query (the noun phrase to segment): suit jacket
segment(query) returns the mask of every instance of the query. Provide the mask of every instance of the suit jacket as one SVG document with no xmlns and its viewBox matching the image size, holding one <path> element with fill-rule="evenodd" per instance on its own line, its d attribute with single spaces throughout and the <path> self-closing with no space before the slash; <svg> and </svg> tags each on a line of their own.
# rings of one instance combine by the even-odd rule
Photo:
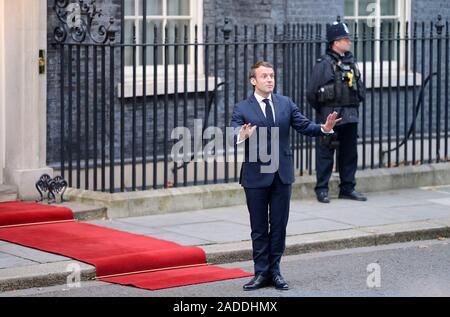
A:
<svg viewBox="0 0 450 317">
<path fill-rule="evenodd" d="M 309 136 L 318 136 L 323 135 L 320 125 L 313 122 L 300 113 L 299 109 L 290 98 L 281 95 L 273 94 L 272 97 L 275 113 L 275 127 L 279 127 L 279 166 L 278 171 L 281 181 L 285 184 L 291 184 L 295 181 L 294 170 L 293 153 L 290 147 L 290 127 L 294 128 L 297 132 Z M 232 116 L 231 125 L 236 131 L 233 141 L 236 143 L 239 129 L 242 125 L 249 123 L 253 126 L 257 126 L 255 137 L 259 137 L 259 129 L 262 127 L 268 127 L 269 125 L 253 93 L 249 98 L 235 105 Z M 261 167 L 270 163 L 265 163 L 260 160 L 259 154 L 256 162 L 249 162 L 250 141 L 248 138 L 245 142 L 245 159 L 242 165 L 239 182 L 243 187 L 252 188 L 261 188 L 268 187 L 272 184 L 275 173 L 261 173 Z M 260 149 L 260 142 L 257 142 L 257 154 L 261 151 L 267 151 L 268 149 Z M 270 148 L 270 133 L 268 133 L 268 143 Z"/>
</svg>

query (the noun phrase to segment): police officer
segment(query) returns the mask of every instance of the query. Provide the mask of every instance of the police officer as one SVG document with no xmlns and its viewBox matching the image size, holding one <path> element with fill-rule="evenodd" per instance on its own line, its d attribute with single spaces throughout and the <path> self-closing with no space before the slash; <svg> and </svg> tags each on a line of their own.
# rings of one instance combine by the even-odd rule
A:
<svg viewBox="0 0 450 317">
<path fill-rule="evenodd" d="M 361 201 L 367 201 L 366 197 L 355 190 L 356 185 L 355 176 L 358 162 L 357 143 L 357 133 L 359 117 L 358 107 L 364 96 L 364 86 L 361 80 L 361 76 L 353 56 L 350 51 L 352 43 L 347 25 L 341 22 L 335 22 L 327 27 L 327 37 L 328 47 L 324 56 L 318 59 L 313 71 L 307 90 L 307 100 L 317 112 L 317 120 L 322 121 L 331 113 L 336 111 L 342 119 L 335 127 L 335 134 L 320 137 L 317 142 L 316 151 L 317 181 L 315 190 L 318 201 L 324 203 L 329 203 L 328 186 L 329 180 L 333 170 L 335 149 L 338 149 L 338 160 L 337 164 L 340 176 L 340 187 L 339 198 Z"/>
</svg>

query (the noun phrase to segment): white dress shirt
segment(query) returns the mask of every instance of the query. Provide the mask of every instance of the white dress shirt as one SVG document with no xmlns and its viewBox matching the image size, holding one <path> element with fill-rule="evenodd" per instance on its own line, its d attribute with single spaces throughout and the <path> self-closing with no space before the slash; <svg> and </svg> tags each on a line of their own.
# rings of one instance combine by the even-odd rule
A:
<svg viewBox="0 0 450 317">
<path fill-rule="evenodd" d="M 269 99 L 272 110 L 274 121 L 275 122 L 276 122 L 274 105 L 272 99 L 272 94 L 268 97 L 266 98 L 259 95 L 255 92 L 254 95 L 265 117 L 266 117 L 266 103 L 262 100 Z M 325 132 L 321 126 L 321 131 L 325 134 L 332 134 L 334 133 L 333 129 L 329 132 Z M 240 134 L 238 134 L 237 144 L 239 144 L 245 141 L 245 138 L 244 140 L 240 140 Z"/>
<path fill-rule="evenodd" d="M 265 98 L 261 96 L 259 96 L 255 91 L 254 95 L 265 117 L 267 117 L 266 114 L 266 103 L 262 100 L 268 99 L 270 103 L 270 107 L 271 105 L 274 121 L 275 122 L 276 122 L 274 105 L 272 99 L 272 93 L 269 97 Z"/>
</svg>

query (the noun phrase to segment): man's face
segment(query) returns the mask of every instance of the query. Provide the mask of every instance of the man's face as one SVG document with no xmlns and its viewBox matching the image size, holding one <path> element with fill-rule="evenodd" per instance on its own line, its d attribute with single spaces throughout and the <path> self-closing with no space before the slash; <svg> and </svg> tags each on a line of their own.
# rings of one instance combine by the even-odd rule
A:
<svg viewBox="0 0 450 317">
<path fill-rule="evenodd" d="M 273 69 L 267 67 L 261 66 L 255 70 L 255 77 L 251 78 L 251 82 L 254 87 L 255 87 L 255 91 L 260 95 L 262 96 L 266 96 L 270 94 L 274 91 L 275 83 L 275 74 Z"/>
<path fill-rule="evenodd" d="M 351 40 L 348 38 L 343 38 L 334 42 L 334 47 L 336 51 L 343 53 L 349 52 L 351 50 L 352 44 Z"/>
</svg>

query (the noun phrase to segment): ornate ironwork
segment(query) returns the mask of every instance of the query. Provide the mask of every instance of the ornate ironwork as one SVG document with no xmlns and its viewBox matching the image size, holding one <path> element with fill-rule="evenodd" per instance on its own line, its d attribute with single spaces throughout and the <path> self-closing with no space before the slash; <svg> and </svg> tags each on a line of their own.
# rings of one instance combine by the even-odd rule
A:
<svg viewBox="0 0 450 317">
<path fill-rule="evenodd" d="M 64 194 L 67 188 L 68 184 L 61 176 L 58 176 L 49 182 L 49 203 L 53 203 L 56 202 L 56 194 L 60 196 L 60 202 L 63 202 L 68 201 L 64 199 Z"/>
<path fill-rule="evenodd" d="M 43 174 L 36 183 L 36 188 L 40 195 L 40 197 L 36 202 L 41 202 L 47 199 L 49 204 L 56 203 L 56 195 L 60 195 L 60 202 L 68 201 L 64 199 L 64 194 L 69 184 L 60 176 L 56 176 L 53 180 L 48 174 Z M 43 198 L 45 193 L 48 198 Z"/>
<path fill-rule="evenodd" d="M 35 184 L 36 188 L 40 195 L 40 198 L 36 201 L 38 202 L 42 202 L 44 199 L 44 193 L 50 194 L 49 187 L 49 182 L 51 181 L 51 177 L 47 174 L 43 174 Z"/>
<path fill-rule="evenodd" d="M 112 17 L 108 20 L 102 19 L 104 15 L 102 10 L 97 8 L 96 4 L 96 0 L 78 0 L 74 2 L 67 0 L 54 0 L 54 4 L 53 8 L 61 24 L 54 29 L 54 39 L 59 43 L 65 42 L 69 35 L 72 40 L 78 43 L 84 42 L 87 38 L 91 41 L 98 44 L 104 44 L 109 41 L 111 43 L 115 41 L 115 35 L 116 31 L 111 27 L 115 24 L 115 20 Z"/>
<path fill-rule="evenodd" d="M 442 20 L 442 16 L 439 14 L 437 18 L 437 21 L 435 25 L 436 29 L 438 35 L 441 35 L 444 27 L 445 27 L 445 25 L 443 21 Z"/>
<path fill-rule="evenodd" d="M 230 19 L 229 17 L 225 17 L 224 20 L 224 25 L 222 31 L 224 34 L 224 38 L 226 41 L 230 39 L 231 33 L 233 29 L 231 23 Z"/>
</svg>

